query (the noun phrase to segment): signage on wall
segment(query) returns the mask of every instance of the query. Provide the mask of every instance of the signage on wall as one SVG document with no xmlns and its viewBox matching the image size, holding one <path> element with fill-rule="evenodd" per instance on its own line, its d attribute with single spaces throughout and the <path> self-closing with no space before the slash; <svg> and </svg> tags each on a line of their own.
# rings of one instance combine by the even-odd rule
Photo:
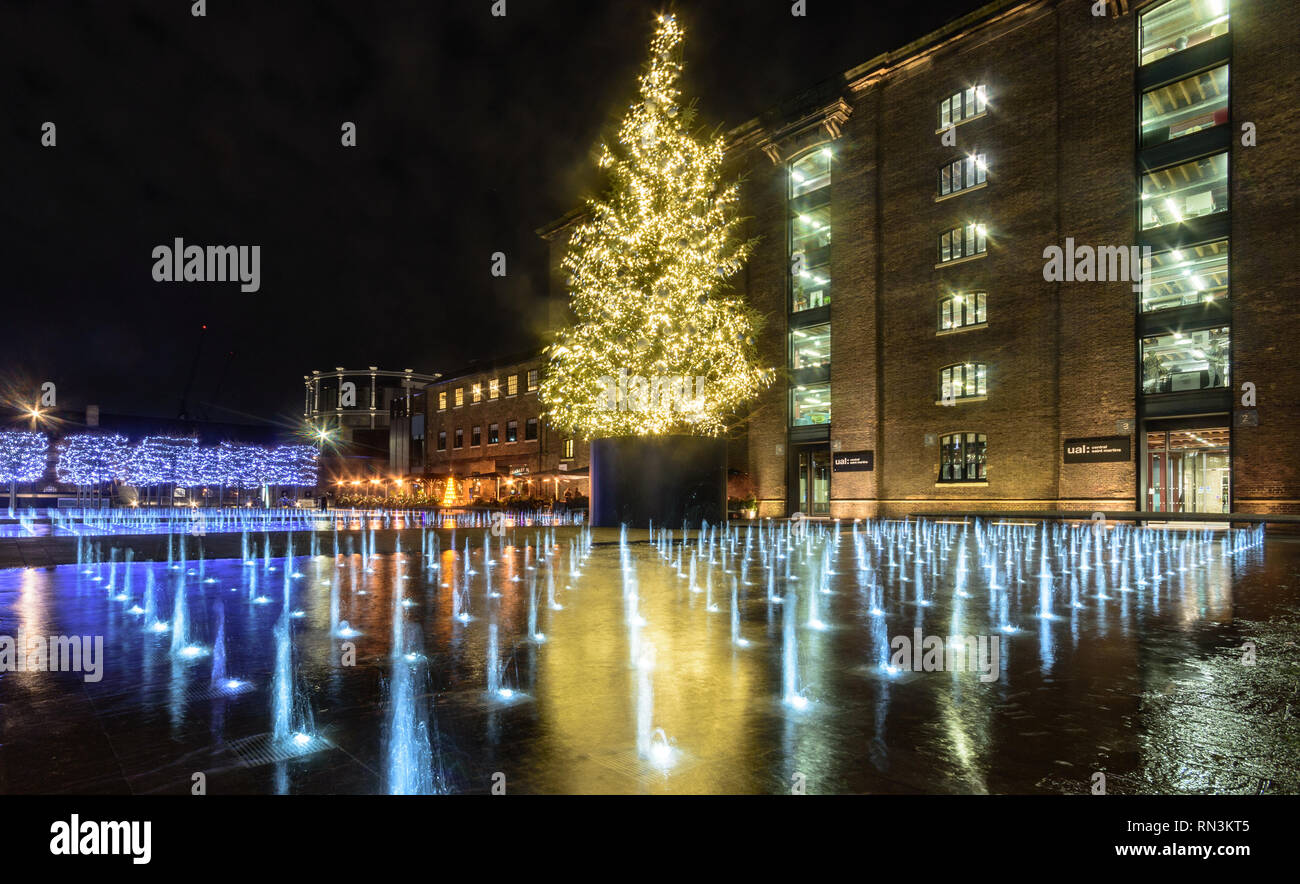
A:
<svg viewBox="0 0 1300 884">
<path fill-rule="evenodd" d="M 1066 439 L 1064 443 L 1064 463 L 1082 463 L 1127 462 L 1131 460 L 1131 449 L 1130 436 L 1119 436 L 1095 437 Z"/>
<path fill-rule="evenodd" d="M 1115 429 L 1116 435 L 1127 435 L 1133 433 L 1134 429 L 1134 420 L 1130 419 L 1121 419 L 1116 421 Z"/>
<path fill-rule="evenodd" d="M 1241 427 L 1259 427 L 1259 417 L 1257 409 L 1250 409 L 1244 409 L 1236 411 L 1236 426 Z"/>
<path fill-rule="evenodd" d="M 874 467 L 874 453 L 871 449 L 862 451 L 844 452 L 837 453 L 832 456 L 832 464 L 833 472 L 862 471 L 872 471 Z"/>
</svg>

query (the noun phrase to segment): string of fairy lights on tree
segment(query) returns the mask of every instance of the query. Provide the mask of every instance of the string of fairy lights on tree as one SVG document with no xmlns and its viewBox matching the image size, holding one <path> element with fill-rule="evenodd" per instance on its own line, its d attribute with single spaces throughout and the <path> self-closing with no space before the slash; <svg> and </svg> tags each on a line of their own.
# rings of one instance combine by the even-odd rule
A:
<svg viewBox="0 0 1300 884">
<path fill-rule="evenodd" d="M 47 465 L 49 442 L 45 434 L 31 431 L 0 431 L 0 483 L 28 483 L 40 480 L 46 471 Z"/>
<path fill-rule="evenodd" d="M 679 91 L 683 30 L 673 15 L 658 18 L 647 67 L 640 78 L 640 101 L 629 108 L 614 143 L 601 144 L 598 163 L 609 177 L 605 195 L 587 201 L 587 220 L 576 228 L 561 266 L 569 275 L 574 323 L 560 331 L 547 349 L 548 366 L 539 391 L 554 427 L 588 437 L 680 433 L 716 436 L 725 430 L 728 418 L 772 381 L 774 372 L 758 363 L 755 338 L 760 318 L 730 286 L 755 244 L 739 237 L 738 184 L 720 180 L 726 142 L 720 135 L 700 136 L 693 131 L 694 108 L 681 106 Z M 647 390 L 680 388 L 685 379 L 691 395 L 647 395 Z"/>
<path fill-rule="evenodd" d="M 55 474 L 59 483 L 86 486 L 117 480 L 136 487 L 167 485 L 193 487 L 222 485 L 240 488 L 255 488 L 265 485 L 288 486 L 315 486 L 318 480 L 318 449 L 311 445 L 288 445 L 266 446 L 224 442 L 215 446 L 200 446 L 194 437 L 149 436 L 132 445 L 126 437 L 106 432 L 67 435 L 58 442 Z M 46 472 L 49 439 L 40 432 L 0 432 L 0 482 L 38 482 Z"/>
<path fill-rule="evenodd" d="M 57 444 L 56 478 L 60 483 L 87 486 L 111 481 L 122 476 L 127 469 L 131 448 L 129 441 L 125 436 L 114 434 L 85 433 L 66 436 Z"/>
</svg>

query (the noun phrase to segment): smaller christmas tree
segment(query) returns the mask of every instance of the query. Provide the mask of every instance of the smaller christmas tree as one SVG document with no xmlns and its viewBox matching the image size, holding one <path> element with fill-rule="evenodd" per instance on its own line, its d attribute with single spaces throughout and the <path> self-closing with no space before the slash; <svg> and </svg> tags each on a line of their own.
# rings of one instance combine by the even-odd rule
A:
<svg viewBox="0 0 1300 884">
<path fill-rule="evenodd" d="M 548 350 L 549 365 L 539 391 L 550 422 L 559 429 L 587 437 L 669 434 L 719 435 L 730 416 L 771 382 L 774 372 L 757 364 L 755 338 L 759 317 L 739 297 L 725 288 L 738 273 L 754 244 L 738 237 L 737 184 L 720 182 L 726 146 L 723 137 L 700 137 L 692 132 L 693 109 L 680 106 L 682 28 L 674 16 L 659 16 L 648 65 L 640 80 L 640 100 L 626 113 L 615 144 L 602 144 L 598 163 L 610 176 L 607 195 L 587 201 L 588 218 L 574 233 L 562 265 L 570 275 L 574 323 L 560 332 Z"/>
</svg>

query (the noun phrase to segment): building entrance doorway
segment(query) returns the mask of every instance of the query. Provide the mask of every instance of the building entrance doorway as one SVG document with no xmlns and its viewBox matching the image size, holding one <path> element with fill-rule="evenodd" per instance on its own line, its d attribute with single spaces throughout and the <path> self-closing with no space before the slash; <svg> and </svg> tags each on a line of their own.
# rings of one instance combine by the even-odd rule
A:
<svg viewBox="0 0 1300 884">
<path fill-rule="evenodd" d="M 1146 510 L 1153 512 L 1186 513 L 1228 513 L 1231 505 L 1231 469 L 1228 427 L 1211 428 L 1148 432 L 1146 436 Z"/>
<path fill-rule="evenodd" d="M 831 452 L 828 445 L 799 447 L 796 451 L 796 480 L 794 484 L 796 496 L 792 503 L 792 511 L 814 516 L 830 515 Z"/>
</svg>

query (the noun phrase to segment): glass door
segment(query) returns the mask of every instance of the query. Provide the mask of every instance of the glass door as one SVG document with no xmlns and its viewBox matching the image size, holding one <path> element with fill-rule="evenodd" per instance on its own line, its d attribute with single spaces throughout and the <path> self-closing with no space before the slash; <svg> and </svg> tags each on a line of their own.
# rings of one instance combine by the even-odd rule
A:
<svg viewBox="0 0 1300 884">
<path fill-rule="evenodd" d="M 1154 432 L 1147 433 L 1147 467 L 1146 509 L 1153 512 L 1196 513 L 1225 513 L 1231 509 L 1231 470 L 1228 427 Z"/>
<path fill-rule="evenodd" d="M 798 487 L 797 510 L 808 515 L 830 515 L 829 498 L 831 471 L 831 458 L 829 448 L 824 446 L 803 448 L 799 450 L 797 467 Z"/>
</svg>

